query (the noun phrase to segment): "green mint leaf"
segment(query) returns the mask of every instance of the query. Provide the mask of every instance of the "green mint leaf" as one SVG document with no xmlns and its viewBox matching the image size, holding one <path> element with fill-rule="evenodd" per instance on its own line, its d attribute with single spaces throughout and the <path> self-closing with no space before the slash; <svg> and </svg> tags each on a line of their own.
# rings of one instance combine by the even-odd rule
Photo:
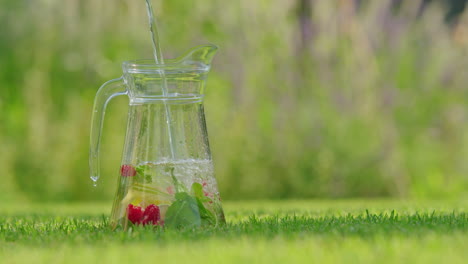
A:
<svg viewBox="0 0 468 264">
<path fill-rule="evenodd" d="M 175 168 L 173 167 L 169 169 L 171 174 L 171 178 L 172 178 L 176 193 L 185 192 L 187 192 L 187 190 L 184 184 L 183 184 L 175 177 L 174 172 Z"/>
<path fill-rule="evenodd" d="M 213 213 L 207 209 L 204 205 L 205 202 L 209 202 L 212 200 L 211 199 L 205 196 L 203 190 L 203 186 L 199 183 L 193 183 L 192 186 L 192 191 L 195 197 L 196 197 L 198 208 L 200 213 L 200 217 L 202 221 L 202 225 L 216 225 L 217 220 Z"/>
<path fill-rule="evenodd" d="M 134 181 L 141 184 L 147 184 L 152 183 L 152 178 L 151 174 L 148 173 L 146 173 L 151 171 L 151 165 L 147 164 L 143 164 L 145 165 L 140 165 L 135 168 L 135 169 L 137 173 L 134 178 Z"/>
<path fill-rule="evenodd" d="M 196 182 L 192 184 L 192 191 L 195 197 L 200 198 L 204 197 L 203 188 L 201 184 Z"/>
<path fill-rule="evenodd" d="M 201 220 L 199 208 L 197 200 L 185 192 L 180 192 L 175 195 L 176 200 L 168 209 L 166 213 L 165 226 L 169 228 L 182 228 L 199 227 L 201 224 Z"/>
<path fill-rule="evenodd" d="M 193 183 L 192 186 L 192 192 L 196 198 L 203 202 L 203 203 L 213 201 L 210 198 L 205 196 L 204 194 L 202 185 L 199 183 Z"/>
<path fill-rule="evenodd" d="M 200 199 L 196 198 L 199 211 L 201 220 L 201 225 L 203 226 L 212 225 L 216 225 L 217 223 L 217 219 L 213 213 L 207 209 L 205 207 L 203 203 Z"/>
</svg>

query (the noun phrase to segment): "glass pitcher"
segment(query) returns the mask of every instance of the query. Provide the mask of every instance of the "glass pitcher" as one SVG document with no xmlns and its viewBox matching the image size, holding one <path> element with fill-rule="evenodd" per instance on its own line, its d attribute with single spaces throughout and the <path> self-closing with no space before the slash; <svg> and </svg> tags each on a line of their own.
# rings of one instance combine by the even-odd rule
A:
<svg viewBox="0 0 468 264">
<path fill-rule="evenodd" d="M 106 105 L 111 98 L 120 95 L 129 95 L 128 122 L 122 162 L 118 176 L 118 186 L 111 214 L 111 224 L 113 228 L 122 227 L 126 229 L 133 225 L 150 225 L 172 227 L 185 227 L 216 226 L 225 222 L 216 180 L 215 180 L 205 121 L 203 101 L 206 78 L 210 68 L 211 61 L 217 50 L 216 46 L 207 45 L 197 47 L 178 59 L 166 61 L 165 65 L 157 65 L 151 60 L 132 61 L 123 63 L 123 77 L 105 83 L 98 91 L 95 99 L 91 130 L 90 159 L 91 178 L 96 182 L 99 177 L 99 150 Z"/>
</svg>

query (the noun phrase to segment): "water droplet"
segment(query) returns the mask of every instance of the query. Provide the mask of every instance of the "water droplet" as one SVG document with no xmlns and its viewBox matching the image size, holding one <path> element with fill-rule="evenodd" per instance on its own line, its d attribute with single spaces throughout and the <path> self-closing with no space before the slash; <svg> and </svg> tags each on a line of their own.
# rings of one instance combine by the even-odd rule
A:
<svg viewBox="0 0 468 264">
<path fill-rule="evenodd" d="M 93 183 L 93 187 L 97 187 L 97 182 L 99 179 L 99 177 L 93 176 L 89 177 L 92 179 Z"/>
</svg>

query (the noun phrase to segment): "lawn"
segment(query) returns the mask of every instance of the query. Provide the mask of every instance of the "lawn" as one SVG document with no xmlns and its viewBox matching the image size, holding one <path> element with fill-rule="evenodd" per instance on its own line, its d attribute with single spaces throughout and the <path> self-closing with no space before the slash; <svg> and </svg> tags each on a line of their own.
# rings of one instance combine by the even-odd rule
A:
<svg viewBox="0 0 468 264">
<path fill-rule="evenodd" d="M 144 227 L 128 231 L 111 231 L 107 226 L 107 214 L 110 204 L 85 204 L 3 205 L 0 209 L 0 263 L 196 263 L 324 263 L 349 262 L 396 263 L 400 262 L 415 263 L 463 263 L 468 257 L 468 201 L 433 201 L 415 202 L 388 200 L 362 201 L 300 201 L 226 202 L 225 207 L 228 224 L 223 227 L 199 230 L 163 230 Z"/>
</svg>

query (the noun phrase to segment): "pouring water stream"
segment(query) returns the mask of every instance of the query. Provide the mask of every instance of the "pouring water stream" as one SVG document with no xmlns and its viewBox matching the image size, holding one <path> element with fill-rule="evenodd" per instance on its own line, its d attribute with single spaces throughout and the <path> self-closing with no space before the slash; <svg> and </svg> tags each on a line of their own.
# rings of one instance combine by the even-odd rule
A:
<svg viewBox="0 0 468 264">
<path fill-rule="evenodd" d="M 151 2 L 151 0 L 146 0 L 146 5 L 151 35 L 155 64 L 164 65 L 164 60 L 160 42 L 157 24 Z M 172 130 L 171 128 L 172 124 L 172 120 L 170 110 L 165 100 L 164 99 L 164 104 L 165 108 L 169 141 L 171 157 L 174 161 L 175 155 L 174 147 Z M 164 70 L 161 71 L 163 96 L 166 97 L 169 95 Z"/>
</svg>

